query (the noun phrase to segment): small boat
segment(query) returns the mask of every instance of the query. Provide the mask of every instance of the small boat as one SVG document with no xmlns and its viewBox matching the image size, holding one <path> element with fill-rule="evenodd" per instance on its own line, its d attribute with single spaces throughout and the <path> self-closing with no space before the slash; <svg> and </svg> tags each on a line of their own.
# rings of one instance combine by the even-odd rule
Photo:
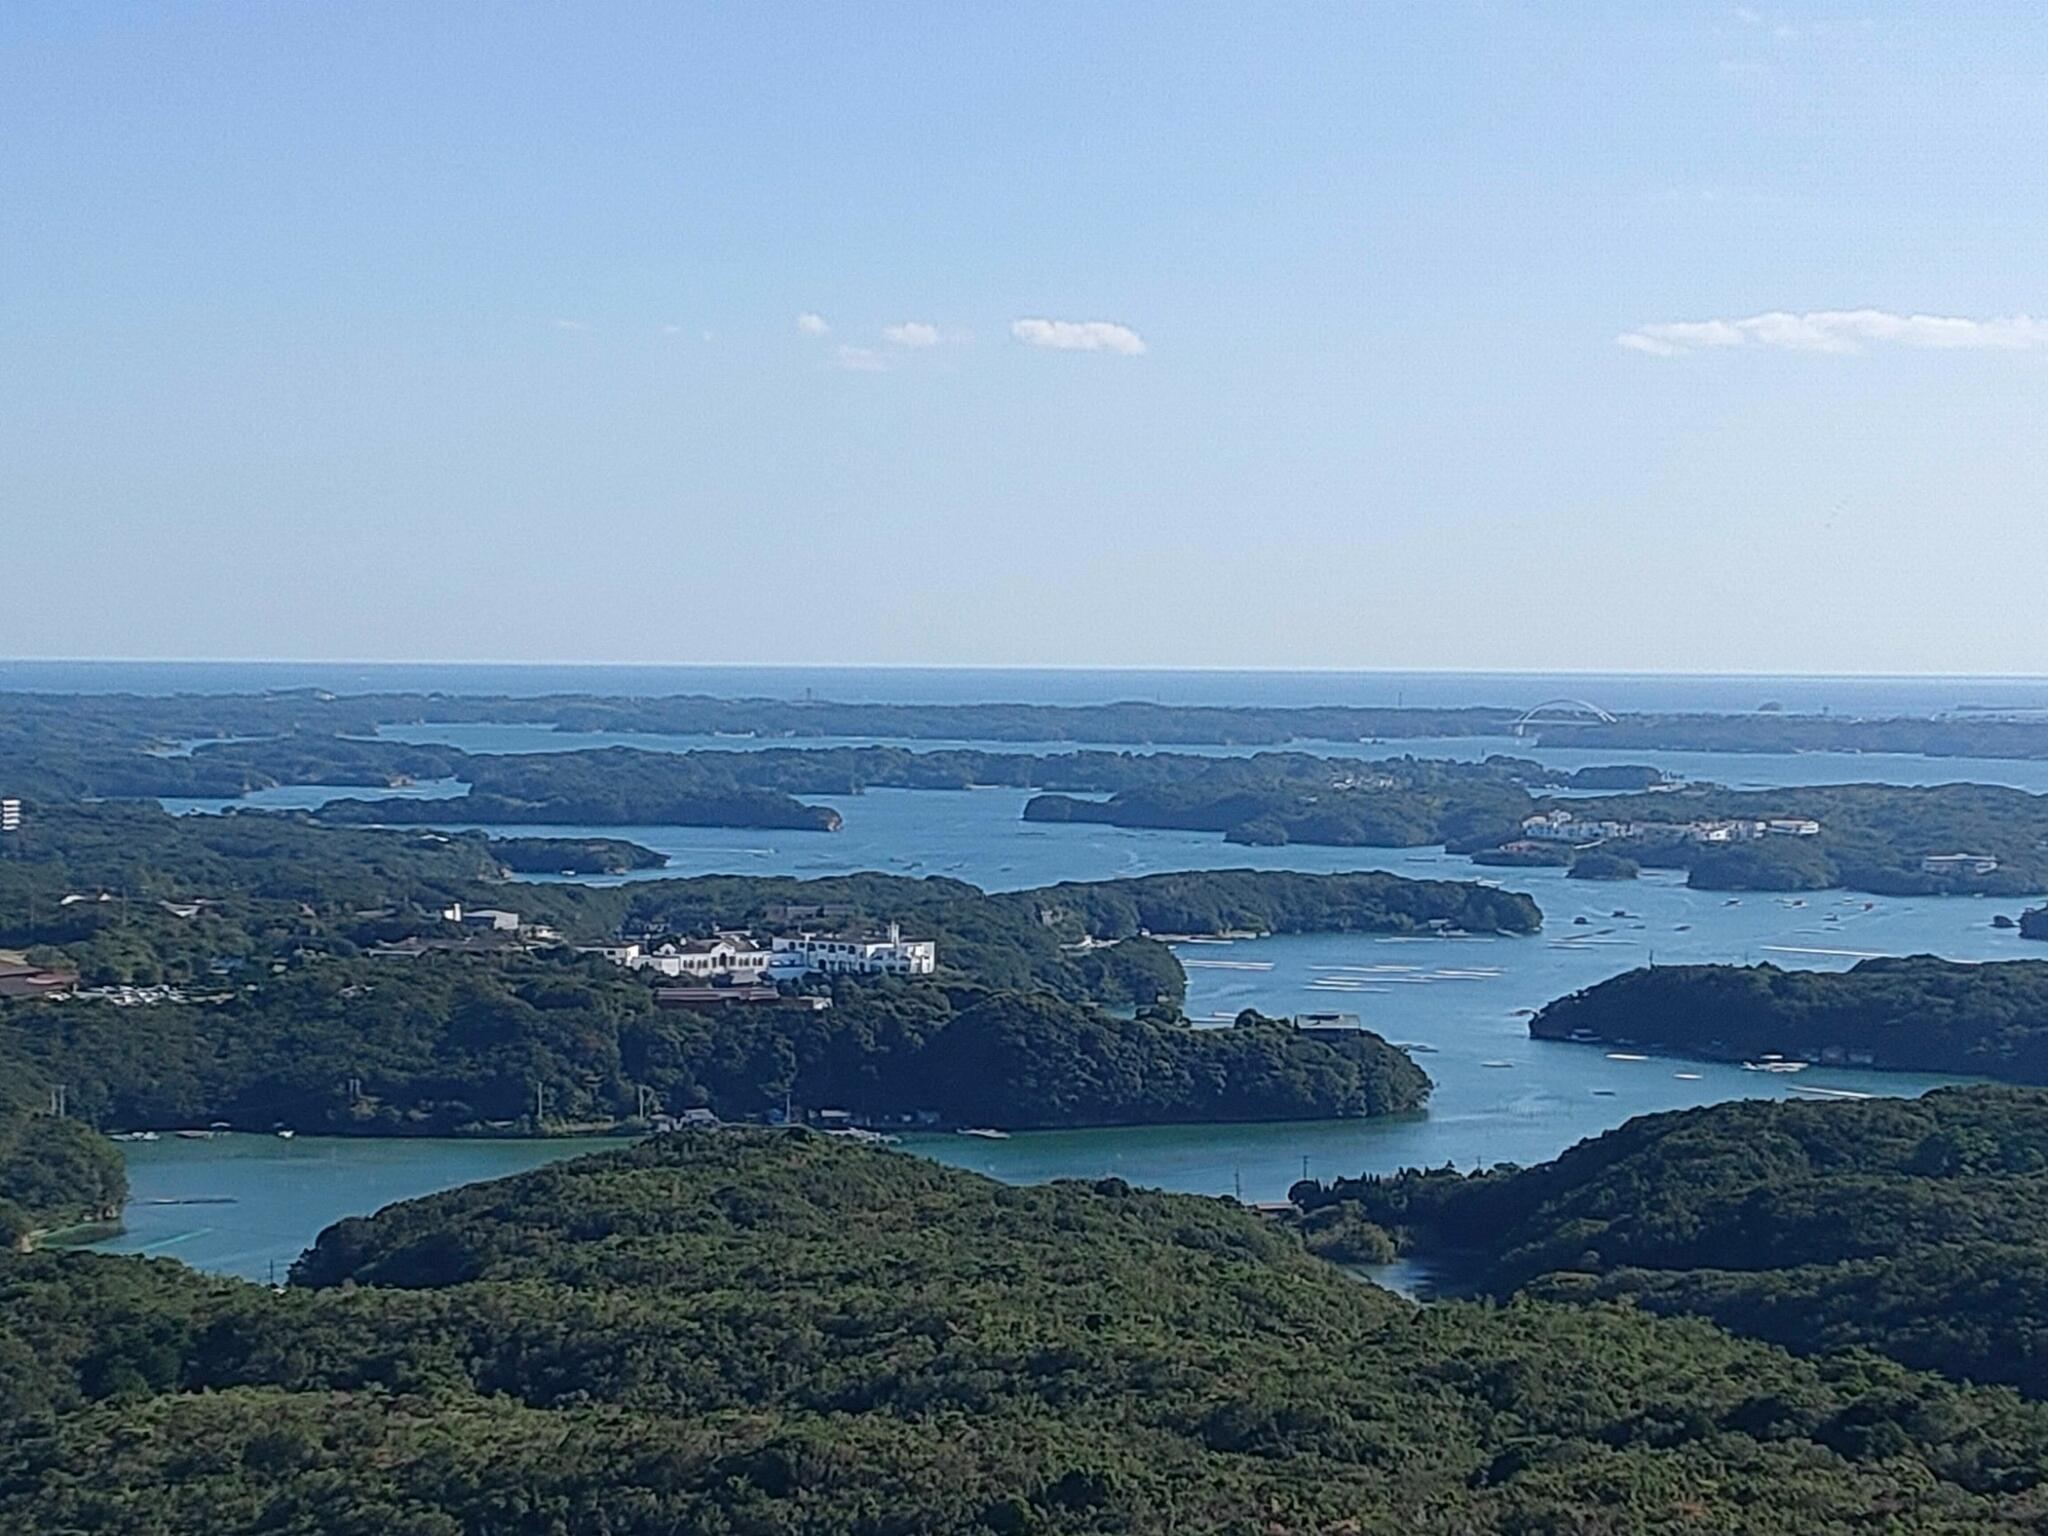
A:
<svg viewBox="0 0 2048 1536">
<path fill-rule="evenodd" d="M 285 1140 L 290 1140 L 294 1138 L 296 1133 L 293 1129 L 282 1128 L 274 1132 L 278 1139 Z"/>
<path fill-rule="evenodd" d="M 1675 1079 L 1686 1081 L 1696 1081 L 1701 1080 L 1702 1074 L 1694 1072 L 1677 1072 L 1673 1074 Z"/>
<path fill-rule="evenodd" d="M 1642 1054 L 1618 1052 L 1610 1052 L 1606 1054 L 1609 1060 L 1625 1062 L 1643 1062 L 1649 1060 L 1649 1056 Z"/>
<path fill-rule="evenodd" d="M 1767 1059 L 1760 1061 L 1746 1061 L 1742 1063 L 1743 1070 L 1773 1073 L 1795 1073 L 1805 1070 L 1809 1064 L 1805 1062 L 1795 1062 L 1776 1059 Z"/>
<path fill-rule="evenodd" d="M 1009 1133 L 990 1127 L 971 1127 L 958 1129 L 956 1134 L 963 1136 L 989 1140 L 1000 1140 L 1009 1139 Z"/>
<path fill-rule="evenodd" d="M 1511 1068 L 1516 1064 L 1511 1061 L 1505 1060 L 1494 1060 L 1481 1063 L 1482 1067 L 1493 1069 L 1506 1069 Z"/>
<path fill-rule="evenodd" d="M 1594 1096 L 1602 1096 L 1611 1097 L 1616 1096 L 1616 1091 L 1611 1089 L 1601 1088 L 1597 1088 L 1590 1090 Z"/>
</svg>

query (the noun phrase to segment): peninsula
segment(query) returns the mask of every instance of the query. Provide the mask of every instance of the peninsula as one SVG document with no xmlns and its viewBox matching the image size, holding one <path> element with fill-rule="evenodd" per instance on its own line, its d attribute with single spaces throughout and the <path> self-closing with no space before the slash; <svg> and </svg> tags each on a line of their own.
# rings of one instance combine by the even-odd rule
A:
<svg viewBox="0 0 2048 1536">
<path fill-rule="evenodd" d="M 1015 1189 L 913 1158 L 800 1132 L 691 1132 L 398 1206 L 327 1230 L 280 1292 L 131 1257 L 0 1255 L 0 1527 L 26 1536 L 107 1528 L 151 1536 L 198 1530 L 489 1530 L 547 1522 L 626 1535 L 741 1529 L 814 1536 L 913 1530 L 938 1536 L 1154 1530 L 1167 1510 L 1178 1532 L 1587 1530 L 1590 1512 L 1625 1510 L 1627 1530 L 1696 1530 L 1703 1510 L 1737 1511 L 1743 1528 L 1829 1533 L 2016 1529 L 2035 1517 L 2048 1437 L 2043 1408 L 1878 1359 L 1806 1361 L 1696 1321 L 1547 1303 L 1417 1308 L 1305 1254 L 1285 1229 L 1220 1200 L 1139 1192 L 1114 1179 Z"/>
</svg>

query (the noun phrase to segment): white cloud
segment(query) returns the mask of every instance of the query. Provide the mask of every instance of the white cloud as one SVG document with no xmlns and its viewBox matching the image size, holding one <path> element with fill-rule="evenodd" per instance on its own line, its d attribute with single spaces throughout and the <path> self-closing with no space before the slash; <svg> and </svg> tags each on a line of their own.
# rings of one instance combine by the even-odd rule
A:
<svg viewBox="0 0 2048 1536">
<path fill-rule="evenodd" d="M 867 372 L 886 371 L 891 365 L 890 359 L 885 354 L 870 348 L 850 345 L 842 345 L 837 348 L 836 358 L 837 366 L 848 371 Z"/>
<path fill-rule="evenodd" d="M 926 322 L 908 321 L 883 327 L 881 334 L 886 341 L 897 346 L 917 348 L 927 348 L 937 346 L 941 339 L 941 333 L 936 326 Z"/>
<path fill-rule="evenodd" d="M 1776 311 L 1743 318 L 1647 324 L 1623 333 L 1615 339 L 1622 347 L 1656 356 L 1674 356 L 1701 350 L 1758 346 L 1783 350 L 1835 353 L 1857 353 L 1869 346 L 1889 345 L 1921 349 L 2024 350 L 2048 348 L 2048 320 L 2021 315 L 1983 319 L 1900 314 L 1864 309 L 1796 313 Z"/>
<path fill-rule="evenodd" d="M 1016 339 L 1030 346 L 1073 351 L 1106 351 L 1132 357 L 1146 352 L 1146 345 L 1137 333 L 1126 326 L 1104 321 L 1081 322 L 1028 318 L 1012 322 L 1011 333 Z"/>
<path fill-rule="evenodd" d="M 821 336 L 828 334 L 830 330 L 829 324 L 821 315 L 814 312 L 803 312 L 796 317 L 795 324 L 798 331 L 806 335 Z"/>
<path fill-rule="evenodd" d="M 559 331 L 575 333 L 587 332 L 589 328 L 587 323 L 577 319 L 558 317 L 551 321 L 552 327 Z"/>
</svg>

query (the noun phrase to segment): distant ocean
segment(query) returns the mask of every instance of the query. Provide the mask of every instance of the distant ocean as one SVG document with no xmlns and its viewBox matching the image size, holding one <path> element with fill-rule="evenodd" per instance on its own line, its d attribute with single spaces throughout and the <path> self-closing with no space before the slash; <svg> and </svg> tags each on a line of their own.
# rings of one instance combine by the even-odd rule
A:
<svg viewBox="0 0 2048 1536">
<path fill-rule="evenodd" d="M 1882 677 L 1474 672 L 882 667 L 793 667 L 548 664 L 0 660 L 0 691 L 163 694 L 259 692 L 272 689 L 319 688 L 338 693 L 401 692 L 520 696 L 571 693 L 647 696 L 680 694 L 914 704 L 1001 702 L 1075 705 L 1135 700 L 1184 705 L 1299 706 L 1524 707 L 1553 698 L 1580 698 L 1616 712 L 1745 712 L 1773 702 L 1790 712 L 1926 715 L 1969 709 L 2048 712 L 2048 678 Z"/>
</svg>

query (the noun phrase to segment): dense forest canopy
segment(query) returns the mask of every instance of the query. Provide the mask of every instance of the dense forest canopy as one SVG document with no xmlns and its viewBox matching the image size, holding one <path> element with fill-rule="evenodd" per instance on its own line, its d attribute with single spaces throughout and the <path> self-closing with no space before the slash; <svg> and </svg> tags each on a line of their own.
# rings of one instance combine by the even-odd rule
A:
<svg viewBox="0 0 2048 1536">
<path fill-rule="evenodd" d="M 1914 1366 L 2048 1396 L 2048 1095 L 2034 1089 L 1944 1089 L 1914 1101 L 1810 1102 L 1747 1101 L 1638 1119 L 1533 1168 L 1466 1175 L 1440 1171 L 1296 1187 L 1316 1222 L 1347 1216 L 1389 1233 L 1400 1249 L 1441 1254 L 1484 1292 L 1502 1298 L 1520 1291 L 1578 1302 L 1623 1300 L 1660 1313 L 1690 1313 L 1803 1352 L 1867 1346 Z"/>
<path fill-rule="evenodd" d="M 86 984 L 167 987 L 144 1004 L 109 996 L 0 1001 L 0 1069 L 31 1085 L 68 1085 L 73 1113 L 109 1130 L 209 1124 L 388 1134 L 596 1129 L 701 1107 L 729 1120 L 834 1107 L 875 1121 L 1022 1126 L 1312 1118 L 1412 1111 L 1429 1093 L 1427 1076 L 1375 1034 L 1335 1044 L 1276 1022 L 1200 1031 L 1180 1017 L 1186 974 L 1155 933 L 1464 930 L 1533 933 L 1542 915 L 1527 897 L 1470 883 L 1410 880 L 1387 874 L 1303 875 L 1242 870 L 1146 877 L 990 895 L 958 881 L 865 874 L 814 881 L 724 876 L 638 882 L 625 887 L 505 886 L 491 844 L 479 837 L 331 828 L 293 817 L 176 818 L 145 807 L 109 805 L 53 810 L 0 859 L 0 942 Z M 765 936 L 819 925 L 874 929 L 892 923 L 937 943 L 941 970 L 929 980 L 805 982 L 773 1001 L 664 1007 L 649 978 L 573 947 L 632 933 L 647 942 L 743 927 Z M 516 934 L 472 934 L 446 911 L 517 903 Z"/>
<path fill-rule="evenodd" d="M 0 1528 L 35 1536 L 100 1528 L 152 1536 L 206 1529 L 328 1536 L 338 1531 L 746 1531 L 795 1535 L 1137 1531 L 1566 1532 L 1605 1536 L 1654 1530 L 1963 1531 L 2039 1524 L 2048 1416 L 2005 1393 L 1963 1388 L 1871 1358 L 1806 1362 L 1705 1326 L 1602 1307 L 1415 1307 L 1309 1258 L 1286 1233 L 1218 1201 L 1135 1192 L 1117 1182 L 1011 1189 L 918 1160 L 785 1133 L 682 1135 L 409 1204 L 329 1229 L 280 1294 L 141 1260 L 36 1255 L 0 1260 Z"/>
<path fill-rule="evenodd" d="M 1866 959 L 1844 972 L 1784 970 L 1775 966 L 1679 965 L 1632 970 L 1545 1006 L 1531 1021 L 1530 1034 L 1542 1039 L 1637 1043 L 1680 1054 L 1743 1061 L 1773 1053 L 1801 1060 L 1847 1062 L 1883 1069 L 1980 1075 L 2025 1083 L 2048 1083 L 2048 961 L 1961 963 L 1916 956 Z"/>
<path fill-rule="evenodd" d="M 1016 1127 L 1330 1118 L 1418 1109 L 1430 1081 L 1405 1055 L 1368 1031 L 1338 1045 L 1277 1022 L 1204 1030 L 1156 1012 L 1126 1018 L 1049 991 L 1007 991 L 913 980 L 838 981 L 821 1009 L 807 1001 L 662 1007 L 645 981 L 594 959 L 570 967 L 540 958 L 429 954 L 413 960 L 310 958 L 220 1000 L 129 1006 L 83 1001 L 0 1004 L 0 1071 L 30 1083 L 67 1083 L 73 1113 L 108 1129 L 210 1125 L 381 1134 L 597 1129 L 638 1122 L 644 1112 L 709 1108 L 724 1120 L 840 1108 L 880 1126 L 917 1120 Z"/>
<path fill-rule="evenodd" d="M 116 1218 L 127 1196 L 125 1166 L 116 1148 L 79 1121 L 45 1113 L 22 1102 L 32 1091 L 28 1084 L 9 1074 L 11 1080 L 0 1086 L 0 1251 L 27 1243 L 34 1234 L 48 1229 Z"/>
</svg>

